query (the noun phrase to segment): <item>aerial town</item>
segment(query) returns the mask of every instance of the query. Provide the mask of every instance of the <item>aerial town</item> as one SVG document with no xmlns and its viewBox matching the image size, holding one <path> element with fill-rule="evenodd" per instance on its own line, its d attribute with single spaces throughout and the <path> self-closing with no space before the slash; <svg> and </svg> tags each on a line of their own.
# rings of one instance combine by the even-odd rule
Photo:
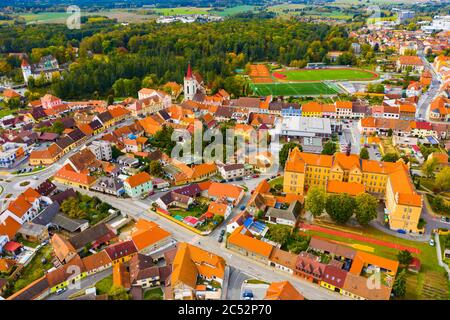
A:
<svg viewBox="0 0 450 320">
<path fill-rule="evenodd" d="M 324 7 L 280 1 L 277 5 L 218 8 L 205 7 L 145 6 L 123 12 L 106 7 L 82 17 L 80 30 L 68 28 L 63 22 L 45 20 L 60 4 L 51 0 L 47 12 L 21 14 L 20 1 L 13 0 L 12 7 L 0 7 L 0 118 L 0 300 L 450 300 L 450 5 L 426 1 L 418 5 L 381 6 L 380 18 L 369 22 L 371 15 L 358 5 L 349 7 L 339 2 L 325 2 Z"/>
</svg>

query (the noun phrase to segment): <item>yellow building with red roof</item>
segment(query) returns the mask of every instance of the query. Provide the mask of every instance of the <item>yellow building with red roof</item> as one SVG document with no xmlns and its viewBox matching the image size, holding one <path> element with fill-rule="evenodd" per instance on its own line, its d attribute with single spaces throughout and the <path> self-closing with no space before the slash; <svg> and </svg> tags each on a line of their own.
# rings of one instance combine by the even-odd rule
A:
<svg viewBox="0 0 450 320">
<path fill-rule="evenodd" d="M 332 156 L 326 155 L 320 155 L 300 152 L 298 148 L 294 148 L 290 153 L 285 165 L 283 188 L 285 193 L 295 193 L 303 196 L 308 188 L 315 186 L 322 187 L 329 193 L 340 193 L 344 192 L 355 196 L 364 192 L 370 193 L 381 199 L 385 199 L 386 211 L 391 229 L 397 230 L 399 229 L 412 232 L 419 232 L 417 226 L 422 209 L 422 196 L 415 191 L 409 176 L 408 168 L 401 159 L 395 163 L 360 159 L 358 155 L 338 153 Z"/>
</svg>

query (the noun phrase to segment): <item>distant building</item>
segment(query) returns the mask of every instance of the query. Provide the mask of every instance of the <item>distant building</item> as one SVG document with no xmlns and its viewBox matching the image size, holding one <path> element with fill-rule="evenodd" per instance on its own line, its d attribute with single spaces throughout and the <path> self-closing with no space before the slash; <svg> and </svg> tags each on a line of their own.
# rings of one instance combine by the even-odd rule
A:
<svg viewBox="0 0 450 320">
<path fill-rule="evenodd" d="M 100 141 L 93 141 L 88 147 L 92 152 L 98 160 L 103 160 L 108 161 L 112 159 L 112 148 L 110 143 L 106 141 L 102 140 L 98 140 Z"/>
<path fill-rule="evenodd" d="M 21 68 L 25 83 L 27 85 L 30 78 L 36 79 L 43 75 L 47 81 L 51 81 L 54 74 L 60 71 L 60 67 L 58 62 L 53 56 L 49 55 L 40 59 L 39 63 L 30 65 L 26 59 L 22 60 Z"/>
<path fill-rule="evenodd" d="M 402 10 L 398 12 L 397 21 L 398 24 L 401 24 L 406 22 L 414 18 L 415 17 L 415 13 L 414 11 L 406 10 Z"/>
<path fill-rule="evenodd" d="M 450 15 L 446 15 L 448 16 L 435 16 L 432 21 L 431 25 L 423 26 L 421 28 L 423 31 L 432 33 L 432 32 L 441 30 L 444 31 L 450 31 Z"/>
</svg>

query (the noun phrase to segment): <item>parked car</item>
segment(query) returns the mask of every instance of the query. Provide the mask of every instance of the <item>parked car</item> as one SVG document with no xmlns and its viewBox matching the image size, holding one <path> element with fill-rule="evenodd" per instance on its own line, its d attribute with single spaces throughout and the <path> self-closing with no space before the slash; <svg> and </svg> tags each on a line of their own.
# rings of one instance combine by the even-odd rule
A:
<svg viewBox="0 0 450 320">
<path fill-rule="evenodd" d="M 226 230 L 224 229 L 222 229 L 220 233 L 221 237 L 222 236 L 225 234 Z"/>
<path fill-rule="evenodd" d="M 243 296 L 244 300 L 253 300 L 254 296 L 252 291 L 250 290 L 246 290 L 245 292 L 244 290 Z"/>
<path fill-rule="evenodd" d="M 260 175 L 256 174 L 251 177 L 253 178 L 259 178 L 259 176 Z"/>
<path fill-rule="evenodd" d="M 33 176 L 34 181 L 35 180 L 38 180 L 39 179 L 38 176 Z"/>
<path fill-rule="evenodd" d="M 245 210 L 246 206 L 244 205 L 243 204 L 240 208 L 241 210 Z"/>
<path fill-rule="evenodd" d="M 446 217 L 442 216 L 441 218 L 441 222 L 446 222 Z"/>
<path fill-rule="evenodd" d="M 435 242 L 434 239 L 430 239 L 429 244 L 431 246 L 435 246 Z"/>
<path fill-rule="evenodd" d="M 237 181 L 241 181 L 244 179 L 242 177 L 238 177 L 234 180 Z"/>
<path fill-rule="evenodd" d="M 68 289 L 65 287 L 63 288 L 61 288 L 55 291 L 57 292 L 54 292 L 58 295 L 59 295 L 66 291 Z"/>
<path fill-rule="evenodd" d="M 218 239 L 218 241 L 220 244 L 223 240 L 223 235 L 220 235 Z"/>
</svg>

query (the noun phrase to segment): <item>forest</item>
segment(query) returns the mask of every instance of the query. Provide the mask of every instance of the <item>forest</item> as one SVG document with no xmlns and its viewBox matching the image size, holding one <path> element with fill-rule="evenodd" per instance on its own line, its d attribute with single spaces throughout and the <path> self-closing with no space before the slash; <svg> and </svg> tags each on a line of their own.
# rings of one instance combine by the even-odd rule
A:
<svg viewBox="0 0 450 320">
<path fill-rule="evenodd" d="M 130 92 L 114 92 L 113 87 L 119 79 L 135 79 L 129 83 L 136 85 L 138 79 L 150 78 L 155 86 L 171 81 L 182 82 L 188 63 L 203 76 L 206 83 L 214 90 L 223 87 L 236 96 L 243 93 L 243 80 L 235 76 L 236 69 L 244 69 L 248 62 L 273 61 L 286 65 L 322 61 L 328 52 L 333 50 L 348 51 L 353 40 L 349 38 L 345 27 L 309 23 L 292 20 L 266 19 L 262 20 L 249 17 L 227 19 L 223 22 L 204 24 L 179 24 L 161 25 L 153 22 L 124 26 L 112 23 L 106 19 L 85 23 L 81 30 L 69 30 L 57 25 L 49 25 L 47 29 L 34 26 L 12 26 L 0 28 L 0 53 L 19 52 L 26 52 L 34 63 L 48 53 L 55 55 L 60 63 L 71 62 L 69 69 L 62 73 L 62 79 L 52 84 L 52 90 L 54 94 L 66 99 L 126 94 Z M 75 59 L 73 48 L 79 48 Z"/>
</svg>

